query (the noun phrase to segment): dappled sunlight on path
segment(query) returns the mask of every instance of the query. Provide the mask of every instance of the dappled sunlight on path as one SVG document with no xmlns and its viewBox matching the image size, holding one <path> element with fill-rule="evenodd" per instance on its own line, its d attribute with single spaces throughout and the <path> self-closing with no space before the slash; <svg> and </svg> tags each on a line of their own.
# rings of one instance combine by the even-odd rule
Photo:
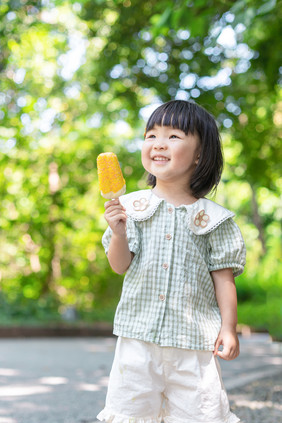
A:
<svg viewBox="0 0 282 423">
<path fill-rule="evenodd" d="M 97 421 L 96 416 L 103 407 L 114 353 L 116 338 L 42 338 L 40 339 L 26 339 L 0 340 L 0 423 L 93 423 Z M 228 391 L 233 411 L 241 417 L 243 423 L 276 423 L 278 414 L 282 412 L 281 405 L 281 378 L 278 384 L 278 377 L 282 361 L 281 344 L 271 342 L 270 338 L 265 335 L 241 339 L 241 353 L 238 359 L 230 362 L 220 361 L 224 382 Z M 273 418 L 267 420 L 267 415 Z M 272 379 L 277 381 L 271 384 Z"/>
<path fill-rule="evenodd" d="M 1 340 L 0 359 L 0 423 L 37 423 L 41 422 L 48 423 L 73 423 L 94 421 L 99 410 L 103 407 L 115 343 L 115 338 L 99 339 L 81 339 L 77 338 L 57 339 L 37 339 Z"/>
<path fill-rule="evenodd" d="M 282 411 L 282 373 L 276 372 L 276 375 L 262 380 L 253 382 L 239 389 L 230 392 L 229 396 L 233 410 L 242 420 L 242 423 L 277 423 L 281 421 Z"/>
</svg>

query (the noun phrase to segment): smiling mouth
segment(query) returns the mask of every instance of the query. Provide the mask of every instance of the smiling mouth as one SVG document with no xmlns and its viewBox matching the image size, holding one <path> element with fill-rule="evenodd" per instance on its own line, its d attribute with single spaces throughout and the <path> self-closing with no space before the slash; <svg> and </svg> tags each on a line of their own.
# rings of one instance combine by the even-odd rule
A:
<svg viewBox="0 0 282 423">
<path fill-rule="evenodd" d="M 170 159 L 165 157 L 157 156 L 155 158 L 154 156 L 152 160 L 155 161 L 169 161 Z"/>
</svg>

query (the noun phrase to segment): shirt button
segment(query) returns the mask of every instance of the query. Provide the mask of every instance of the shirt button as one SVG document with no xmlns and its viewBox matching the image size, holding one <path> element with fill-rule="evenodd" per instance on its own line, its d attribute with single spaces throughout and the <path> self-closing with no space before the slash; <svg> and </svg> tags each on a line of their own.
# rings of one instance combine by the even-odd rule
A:
<svg viewBox="0 0 282 423">
<path fill-rule="evenodd" d="M 169 206 L 168 211 L 171 215 L 173 213 L 173 209 L 174 208 L 170 207 Z"/>
<path fill-rule="evenodd" d="M 159 294 L 159 299 L 162 301 L 166 300 L 165 299 L 165 295 L 161 294 L 160 296 Z"/>
<path fill-rule="evenodd" d="M 163 263 L 162 268 L 163 266 L 163 269 L 167 270 L 169 266 L 167 263 Z"/>
<path fill-rule="evenodd" d="M 168 240 L 170 240 L 172 237 L 172 235 L 170 234 L 166 234 L 165 238 Z"/>
</svg>

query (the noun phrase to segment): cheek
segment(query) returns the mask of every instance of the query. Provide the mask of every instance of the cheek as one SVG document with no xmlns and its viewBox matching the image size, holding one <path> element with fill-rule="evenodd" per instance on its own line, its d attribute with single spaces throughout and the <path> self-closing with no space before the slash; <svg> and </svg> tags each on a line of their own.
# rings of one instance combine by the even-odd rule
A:
<svg viewBox="0 0 282 423">
<path fill-rule="evenodd" d="M 191 155 L 188 149 L 176 149 L 174 153 L 174 158 L 182 165 L 189 162 L 191 157 Z"/>
<path fill-rule="evenodd" d="M 142 146 L 141 155 L 141 159 L 143 166 L 146 170 L 148 170 L 147 168 L 150 162 L 150 150 L 148 145 L 147 144 L 143 144 Z"/>
<path fill-rule="evenodd" d="M 192 163 L 196 163 L 197 154 L 194 148 L 187 148 L 185 149 L 180 149 L 175 152 L 175 156 L 179 162 L 180 163 L 182 164 L 187 163 L 185 164 Z"/>
</svg>

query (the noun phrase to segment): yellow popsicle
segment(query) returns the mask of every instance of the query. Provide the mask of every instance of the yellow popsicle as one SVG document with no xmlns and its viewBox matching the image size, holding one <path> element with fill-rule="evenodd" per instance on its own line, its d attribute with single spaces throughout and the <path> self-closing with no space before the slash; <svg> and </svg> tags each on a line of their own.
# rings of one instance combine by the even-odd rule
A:
<svg viewBox="0 0 282 423">
<path fill-rule="evenodd" d="M 120 166 L 117 157 L 113 152 L 101 153 L 97 158 L 97 166 L 98 172 L 99 188 L 103 197 L 107 199 L 114 199 L 124 194 L 126 190 L 126 186 Z"/>
</svg>

